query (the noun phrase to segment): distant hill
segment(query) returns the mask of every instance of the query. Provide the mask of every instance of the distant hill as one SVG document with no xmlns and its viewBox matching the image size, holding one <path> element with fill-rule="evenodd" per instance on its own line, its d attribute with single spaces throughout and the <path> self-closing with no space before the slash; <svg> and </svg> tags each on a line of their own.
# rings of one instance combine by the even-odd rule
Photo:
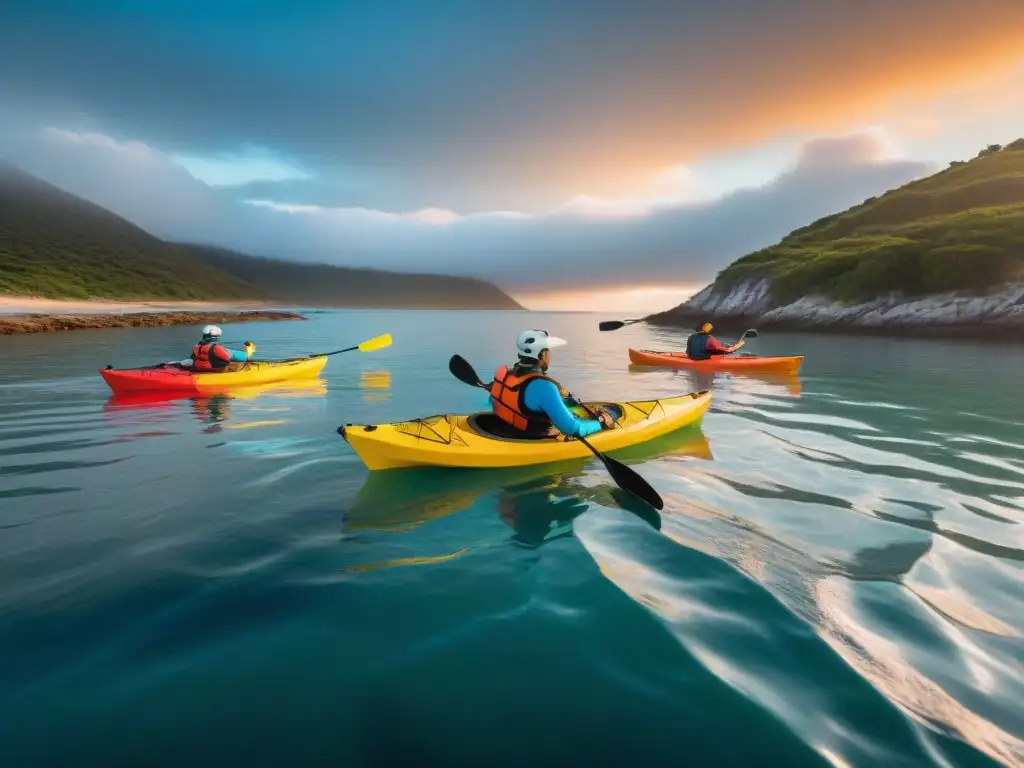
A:
<svg viewBox="0 0 1024 768">
<path fill-rule="evenodd" d="M 66 299 L 100 298 L 118 300 L 168 299 L 187 300 L 230 300 L 249 299 L 338 307 L 522 309 L 519 304 L 491 283 L 470 278 L 399 273 L 308 264 L 254 257 L 211 247 L 164 242 L 108 210 L 66 192 L 13 166 L 0 163 L 0 294 Z"/>
<path fill-rule="evenodd" d="M 969 162 L 953 162 L 947 169 L 795 230 L 775 245 L 740 258 L 719 273 L 714 285 L 721 291 L 753 278 L 771 278 L 773 302 L 783 304 L 813 293 L 846 302 L 867 301 L 890 291 L 912 296 L 952 291 L 985 291 L 1017 278 L 1024 269 L 1024 138 L 1003 148 L 993 144 Z"/>
<path fill-rule="evenodd" d="M 290 303 L 330 307 L 431 308 L 498 309 L 523 309 L 519 304 L 493 284 L 478 279 L 425 274 L 398 273 L 368 269 L 343 268 L 320 264 L 302 263 L 249 256 L 218 248 L 194 245 L 189 249 L 205 262 L 252 285 L 263 295 L 271 295 L 277 300 Z"/>
<path fill-rule="evenodd" d="M 111 299 L 137 299 L 160 298 L 187 300 L 256 298 L 255 288 L 197 259 L 187 248 L 162 241 L 106 209 L 64 191 L 14 167 L 0 164 L 0 293 L 64 299 L 106 298 Z"/>
</svg>

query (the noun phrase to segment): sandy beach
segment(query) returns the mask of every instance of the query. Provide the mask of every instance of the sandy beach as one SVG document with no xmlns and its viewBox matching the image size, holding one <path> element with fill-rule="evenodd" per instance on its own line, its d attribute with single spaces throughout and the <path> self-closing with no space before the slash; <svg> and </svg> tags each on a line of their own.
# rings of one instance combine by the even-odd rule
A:
<svg viewBox="0 0 1024 768">
<path fill-rule="evenodd" d="M 0 313 L 0 335 L 117 328 L 140 328 L 211 323 L 220 325 L 271 320 L 306 320 L 303 315 L 293 312 L 267 309 L 257 310 L 216 309 L 183 311 L 162 311 L 149 307 L 145 309 L 123 310 L 112 314 L 90 306 L 91 311 L 68 315 L 69 307 L 58 313 L 42 314 L 37 312 L 31 314 Z"/>
<path fill-rule="evenodd" d="M 101 314 L 108 315 L 147 312 L 163 312 L 246 311 L 274 309 L 280 306 L 258 301 L 234 302 L 185 301 L 148 301 L 126 302 L 103 300 L 89 300 L 69 301 L 40 298 L 0 295 L 0 315 L 46 315 L 50 316 L 87 315 Z"/>
</svg>

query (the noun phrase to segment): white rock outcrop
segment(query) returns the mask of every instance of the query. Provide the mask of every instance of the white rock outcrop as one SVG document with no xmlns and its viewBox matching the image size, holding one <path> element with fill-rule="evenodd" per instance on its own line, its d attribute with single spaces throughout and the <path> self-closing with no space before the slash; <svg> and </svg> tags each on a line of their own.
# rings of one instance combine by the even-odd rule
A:
<svg viewBox="0 0 1024 768">
<path fill-rule="evenodd" d="M 704 315 L 712 315 L 718 317 L 736 317 L 760 314 L 772 308 L 771 289 L 771 281 L 766 278 L 742 282 L 725 291 L 716 288 L 715 284 L 709 285 L 671 313 L 679 312 L 683 314 Z"/>
<path fill-rule="evenodd" d="M 794 329 L 839 329 L 904 332 L 918 332 L 924 335 L 942 335 L 946 332 L 960 334 L 973 328 L 1008 327 L 1024 331 L 1024 284 L 1015 283 L 987 295 L 975 296 L 950 293 L 910 298 L 895 294 L 859 304 L 845 304 L 820 296 L 807 296 L 789 304 L 779 305 L 772 301 L 770 279 L 760 278 L 742 282 L 727 289 L 718 288 L 712 284 L 675 309 L 648 319 L 655 323 L 687 323 L 695 319 L 714 318 L 720 322 L 731 318 L 755 321 L 762 327 L 782 327 Z"/>
</svg>

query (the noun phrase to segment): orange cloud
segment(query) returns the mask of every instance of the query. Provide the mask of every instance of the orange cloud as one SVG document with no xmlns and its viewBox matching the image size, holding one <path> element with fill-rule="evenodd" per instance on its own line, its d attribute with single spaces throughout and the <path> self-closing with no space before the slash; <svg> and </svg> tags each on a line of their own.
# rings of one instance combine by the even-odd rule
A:
<svg viewBox="0 0 1024 768">
<path fill-rule="evenodd" d="M 838 11 L 832 3 L 755 29 L 729 26 L 719 39 L 710 31 L 704 50 L 652 52 L 642 71 L 623 71 L 621 81 L 607 84 L 600 104 L 560 104 L 560 124 L 554 116 L 548 121 L 544 164 L 527 164 L 512 173 L 541 186 L 559 185 L 557 196 L 582 193 L 597 197 L 644 195 L 652 176 L 662 169 L 786 134 L 842 133 L 852 126 L 885 121 L 898 99 L 924 101 L 952 92 L 975 93 L 1024 61 L 1024 3 L 1019 0 L 969 4 L 933 0 L 926 4 L 909 0 L 899 3 L 859 0 Z M 511 152 L 510 157 L 537 150 L 537 143 Z M 1003 92 L 1004 100 L 1024 97 Z"/>
<path fill-rule="evenodd" d="M 613 318 L 617 315 L 640 317 L 659 311 L 670 309 L 698 291 L 704 286 L 682 285 L 649 286 L 626 286 L 619 288 L 515 293 L 514 297 L 526 308 L 537 311 L 562 311 L 601 312 Z"/>
</svg>

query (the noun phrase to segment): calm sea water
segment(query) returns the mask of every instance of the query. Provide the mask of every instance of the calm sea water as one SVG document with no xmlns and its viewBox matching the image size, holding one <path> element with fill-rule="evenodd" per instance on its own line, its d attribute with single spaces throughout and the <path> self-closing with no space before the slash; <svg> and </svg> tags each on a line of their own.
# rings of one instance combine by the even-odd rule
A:
<svg viewBox="0 0 1024 768">
<path fill-rule="evenodd" d="M 309 322 L 227 326 L 227 339 L 257 341 L 259 357 L 333 350 L 387 331 L 395 337 L 390 350 L 333 357 L 319 383 L 240 397 L 124 405 L 113 402 L 96 369 L 182 358 L 194 342 L 195 328 L 87 332 L 0 338 L 0 765 L 564 765 L 1007 766 L 1024 764 L 1024 350 L 966 344 L 765 334 L 748 351 L 807 355 L 799 380 L 726 377 L 697 382 L 687 373 L 629 367 L 626 346 L 678 347 L 683 334 L 637 327 L 600 335 L 594 315 L 344 312 L 317 315 Z M 667 500 L 659 527 L 623 507 L 597 462 L 489 473 L 368 473 L 335 427 L 479 409 L 486 400 L 447 374 L 447 357 L 460 352 L 484 375 L 510 359 L 515 333 L 530 325 L 568 338 L 551 371 L 580 396 L 644 399 L 710 387 L 714 400 L 701 429 L 686 430 L 630 460 Z"/>
</svg>

